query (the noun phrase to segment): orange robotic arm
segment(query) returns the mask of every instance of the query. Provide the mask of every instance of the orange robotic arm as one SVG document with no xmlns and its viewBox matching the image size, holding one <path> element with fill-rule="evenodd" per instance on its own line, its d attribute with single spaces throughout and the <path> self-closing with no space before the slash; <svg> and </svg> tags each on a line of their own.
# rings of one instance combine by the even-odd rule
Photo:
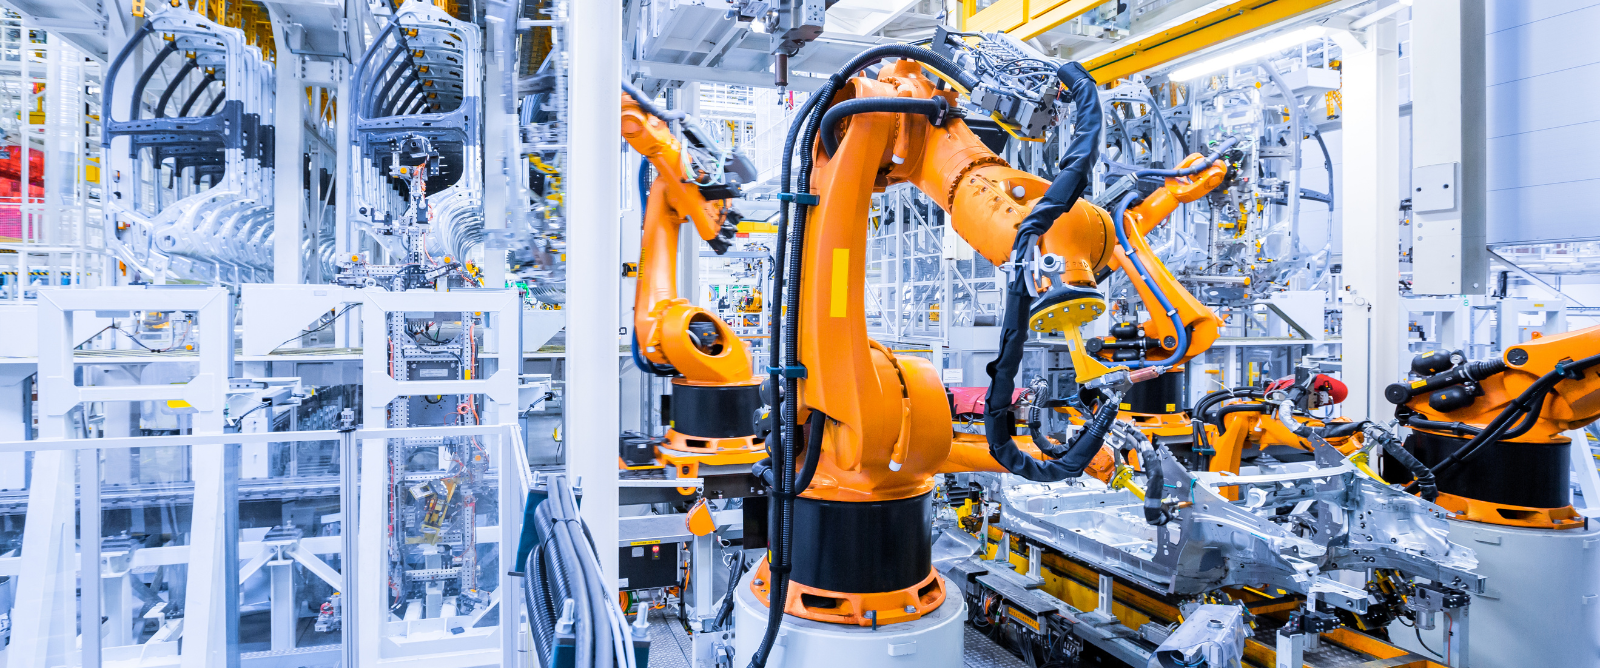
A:
<svg viewBox="0 0 1600 668">
<path fill-rule="evenodd" d="M 687 173 L 681 147 L 665 122 L 642 109 L 630 95 L 621 95 L 622 134 L 629 144 L 651 162 L 658 174 L 652 183 L 645 208 L 640 271 L 635 300 L 635 332 L 642 356 L 652 364 L 671 365 L 687 380 L 711 383 L 748 382 L 751 377 L 751 361 L 747 349 L 724 321 L 675 293 L 679 227 L 690 222 L 703 239 L 717 241 L 736 221 L 724 200 L 707 200 L 702 194 L 696 176 Z"/>
<path fill-rule="evenodd" d="M 866 225 L 872 195 L 895 183 L 913 183 L 949 214 L 951 228 L 997 266 L 1008 261 L 1018 227 L 1050 186 L 1049 180 L 1011 168 L 985 147 L 961 119 L 950 119 L 936 127 L 922 114 L 860 113 L 849 117 L 834 151 L 818 151 L 811 187 L 820 196 L 805 231 L 801 278 L 799 286 L 800 329 L 795 333 L 807 376 L 799 385 L 802 407 L 828 415 L 821 461 L 806 497 L 847 501 L 908 498 L 932 490 L 932 476 L 951 457 L 951 414 L 937 368 L 925 358 L 894 354 L 868 336 L 865 315 Z M 1107 213 L 1081 200 L 1040 239 L 1041 249 L 1065 259 L 1061 279 L 1068 284 L 1093 286 L 1095 272 L 1109 263 L 1115 239 Z M 915 61 L 903 60 L 884 66 L 877 79 L 851 78 L 833 99 L 834 106 L 865 98 L 955 99 L 954 91 L 936 91 Z M 1000 471 L 981 444 L 972 444 L 974 452 L 957 455 L 965 463 L 983 462 Z"/>
<path fill-rule="evenodd" d="M 983 444 L 972 438 L 952 446 L 949 409 L 936 368 L 922 357 L 895 355 L 867 336 L 865 317 L 866 214 L 873 194 L 895 183 L 912 183 L 948 213 L 951 228 L 997 267 L 1009 261 L 1019 227 L 1052 184 L 1045 179 L 1009 167 L 956 118 L 935 126 L 922 113 L 857 113 L 840 122 L 840 138 L 823 137 L 827 151 L 819 151 L 811 188 L 821 196 L 805 232 L 805 249 L 799 289 L 801 310 L 799 349 L 809 377 L 799 383 L 804 407 L 821 411 L 829 417 L 822 460 L 808 496 L 846 500 L 902 498 L 930 490 L 932 472 L 948 469 L 952 457 L 966 469 L 1002 470 Z M 1118 252 L 1111 214 L 1081 199 L 1038 239 L 1039 251 L 1060 256 L 1062 267 L 1056 280 L 1068 286 L 1094 287 L 1095 272 L 1111 265 Z M 955 92 L 935 90 L 916 62 L 904 60 L 884 66 L 877 79 L 851 78 L 833 99 L 835 107 L 855 99 L 890 98 L 955 101 Z M 1130 228 L 1155 225 L 1181 202 L 1196 199 L 1220 183 L 1227 168 L 1219 162 L 1186 181 L 1174 179 L 1125 217 Z M 1084 308 L 1084 323 L 1104 310 L 1101 304 Z M 1196 321 L 1214 315 L 1196 302 Z M 1030 447 L 1024 453 L 1040 458 Z"/>
<path fill-rule="evenodd" d="M 896 183 L 912 183 L 948 213 L 952 229 L 997 267 L 1009 261 L 1018 228 L 1052 183 L 1009 166 L 987 149 L 959 118 L 936 126 L 920 114 L 863 113 L 850 116 L 833 155 L 817 155 L 819 166 L 811 184 L 821 197 L 807 231 L 801 286 L 802 326 L 799 334 L 802 362 L 814 372 L 801 384 L 804 404 L 830 416 L 829 450 L 812 491 L 854 498 L 882 494 L 907 495 L 932 484 L 926 476 L 951 456 L 948 409 L 936 368 L 920 357 L 894 356 L 866 336 L 864 295 L 865 221 L 872 194 Z M 1040 251 L 1061 257 L 1060 283 L 1092 288 L 1097 270 L 1110 266 L 1120 254 L 1110 214 L 1081 199 L 1039 239 Z M 876 80 L 853 78 L 834 99 L 835 105 L 866 98 L 954 99 L 954 92 L 935 90 L 914 61 L 901 61 L 885 66 Z M 1187 180 L 1172 179 L 1124 217 L 1136 240 L 1183 202 L 1198 199 L 1221 182 L 1227 167 L 1219 162 Z M 1202 350 L 1215 336 L 1215 316 L 1180 288 L 1163 268 L 1169 292 L 1190 297 L 1182 309 L 1191 324 L 1212 323 L 1211 339 L 1203 339 Z M 986 451 L 956 454 L 964 462 L 986 461 L 991 470 L 1000 470 Z M 1080 324 L 1099 314 L 1102 306 L 1086 309 Z M 1145 266 L 1162 267 L 1151 254 Z"/>
<path fill-rule="evenodd" d="M 1182 204 L 1195 201 L 1221 185 L 1229 168 L 1220 160 L 1189 179 L 1166 178 L 1163 186 L 1125 212 L 1123 223 L 1128 244 L 1149 274 L 1149 282 L 1140 279 L 1139 272 L 1129 256 L 1120 245 L 1115 248 L 1113 266 L 1130 277 L 1132 284 L 1153 317 L 1141 324 L 1143 335 L 1150 344 L 1144 358 L 1170 366 L 1181 364 L 1210 348 L 1217 338 L 1220 321 L 1216 314 L 1182 286 L 1167 267 L 1156 256 L 1144 238 Z M 1170 316 L 1160 313 L 1163 309 L 1153 287 L 1166 298 L 1176 313 Z M 1191 154 L 1180 167 L 1189 167 L 1204 159 L 1200 154 Z M 1180 336 L 1174 321 L 1185 326 L 1187 336 Z M 1187 338 L 1185 350 L 1177 350 L 1180 341 Z"/>
<path fill-rule="evenodd" d="M 1571 440 L 1565 433 L 1600 420 L 1600 332 L 1599 326 L 1510 345 L 1498 360 L 1467 362 L 1454 355 L 1424 355 L 1411 364 L 1419 379 L 1388 386 L 1384 396 L 1400 406 L 1396 413 L 1414 432 L 1406 447 L 1436 475 L 1440 504 L 1467 519 L 1498 524 L 1564 529 L 1584 525 L 1570 505 Z"/>
</svg>

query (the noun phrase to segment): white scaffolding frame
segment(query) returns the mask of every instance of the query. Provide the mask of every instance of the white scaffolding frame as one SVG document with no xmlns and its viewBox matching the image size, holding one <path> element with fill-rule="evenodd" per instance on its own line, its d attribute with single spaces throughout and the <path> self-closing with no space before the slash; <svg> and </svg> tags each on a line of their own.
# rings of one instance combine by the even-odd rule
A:
<svg viewBox="0 0 1600 668">
<path fill-rule="evenodd" d="M 522 301 L 515 290 L 472 289 L 444 292 L 413 291 L 393 292 L 370 288 L 362 290 L 363 347 L 363 423 L 369 427 L 388 424 L 388 406 L 395 398 L 419 395 L 464 394 L 486 396 L 484 423 L 515 431 L 517 390 L 522 360 L 521 335 Z M 362 618 L 354 651 L 362 666 L 428 665 L 433 668 L 467 667 L 498 663 L 514 666 L 520 610 L 514 586 L 502 567 L 493 597 L 501 607 L 497 646 L 468 647 L 453 638 L 432 642 L 438 653 L 399 652 L 383 639 L 390 615 L 385 599 L 387 568 L 363 568 L 355 582 L 355 606 Z M 482 379 L 460 380 L 401 381 L 390 375 L 388 354 L 389 314 L 397 312 L 464 312 L 482 312 L 487 319 L 483 348 L 478 351 L 480 359 L 496 359 L 496 371 Z M 362 455 L 358 554 L 387 555 L 389 502 L 389 438 L 417 436 L 422 428 L 406 428 L 382 437 L 362 435 Z M 505 437 L 499 441 L 499 536 L 519 535 L 528 486 L 513 483 L 507 467 L 527 469 L 519 438 Z M 515 562 L 515 543 L 502 540 L 499 561 L 502 566 Z"/>
<path fill-rule="evenodd" d="M 195 410 L 190 422 L 195 435 L 221 435 L 223 428 L 224 391 L 233 360 L 231 297 L 222 288 L 179 288 L 119 287 L 94 290 L 40 289 L 38 301 L 38 381 L 40 442 L 68 438 L 74 408 L 87 401 L 182 401 Z M 14 615 L 17 625 L 8 665 L 47 668 L 64 663 L 75 644 L 73 569 L 67 561 L 73 553 L 75 468 L 63 450 L 36 454 L 29 496 L 29 521 L 23 537 L 23 563 Z M 80 387 L 75 378 L 73 319 L 77 311 L 194 311 L 198 317 L 198 373 L 185 384 Z M 197 503 L 193 506 L 187 587 L 193 591 L 223 591 L 228 551 L 224 542 L 225 503 Z M 225 657 L 225 601 L 213 596 L 200 596 L 188 606 L 188 620 L 201 620 L 198 624 L 186 622 L 184 668 L 215 666 Z M 100 545 L 98 453 L 82 457 L 82 479 L 97 481 L 83 488 L 82 572 L 101 571 Z M 223 499 L 225 474 L 224 448 L 194 448 L 190 450 L 195 499 Z M 100 636 L 86 633 L 83 646 L 86 667 L 99 664 Z M 99 610 L 101 587 L 83 587 L 82 608 Z"/>
</svg>

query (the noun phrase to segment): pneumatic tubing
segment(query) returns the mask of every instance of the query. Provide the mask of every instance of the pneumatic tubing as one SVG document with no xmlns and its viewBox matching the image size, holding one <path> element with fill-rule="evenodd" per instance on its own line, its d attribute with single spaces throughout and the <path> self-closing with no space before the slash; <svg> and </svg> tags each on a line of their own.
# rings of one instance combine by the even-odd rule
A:
<svg viewBox="0 0 1600 668">
<path fill-rule="evenodd" d="M 1514 438 L 1528 432 L 1537 421 L 1547 394 L 1558 383 L 1568 377 L 1562 372 L 1581 372 L 1600 363 L 1600 355 L 1595 355 L 1565 365 L 1564 370 L 1554 370 L 1540 377 L 1506 408 L 1485 428 L 1469 442 L 1433 466 L 1432 470 L 1437 477 L 1457 464 L 1472 457 L 1486 445 L 1497 442 L 1503 438 Z M 1507 432 L 1507 427 L 1514 423 L 1518 424 Z"/>
<path fill-rule="evenodd" d="M 942 99 L 895 98 L 889 97 L 867 97 L 844 101 L 829 108 L 822 118 L 821 129 L 822 146 L 826 155 L 831 158 L 837 150 L 839 142 L 834 131 L 840 121 L 854 114 L 885 112 L 926 115 L 931 119 L 942 118 L 948 111 L 948 104 L 941 104 Z"/>
<path fill-rule="evenodd" d="M 1154 361 L 1146 359 L 1130 360 L 1124 363 L 1129 367 L 1136 368 L 1164 365 L 1168 362 L 1182 358 L 1187 352 L 1189 345 L 1188 331 L 1168 297 L 1152 279 L 1146 267 L 1131 245 L 1127 232 L 1126 210 L 1140 195 L 1136 192 L 1130 192 L 1123 196 L 1115 208 L 1113 215 L 1113 222 L 1119 244 L 1134 267 L 1142 283 L 1151 291 L 1174 327 L 1177 340 L 1176 346 L 1170 357 L 1166 360 Z M 1211 161 L 1198 164 L 1209 165 Z M 1161 170 L 1178 172 L 1184 170 Z"/>
<path fill-rule="evenodd" d="M 1171 169 L 1146 169 L 1133 172 L 1136 178 L 1156 177 L 1171 178 L 1180 178 L 1192 176 L 1201 172 L 1222 158 L 1225 153 L 1233 148 L 1242 140 L 1237 136 L 1230 136 L 1211 154 L 1187 167 Z"/>
</svg>

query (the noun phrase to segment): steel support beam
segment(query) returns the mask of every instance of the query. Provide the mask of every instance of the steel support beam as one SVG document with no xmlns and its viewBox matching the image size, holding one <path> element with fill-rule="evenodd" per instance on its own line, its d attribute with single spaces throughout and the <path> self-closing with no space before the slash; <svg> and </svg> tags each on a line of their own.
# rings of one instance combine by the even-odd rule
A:
<svg viewBox="0 0 1600 668">
<path fill-rule="evenodd" d="M 270 582 L 270 625 L 271 651 L 278 652 L 294 649 L 295 623 L 296 619 L 293 580 L 293 568 L 295 561 L 288 559 L 279 559 L 268 563 Z"/>
<path fill-rule="evenodd" d="M 1335 36 L 1343 49 L 1343 154 L 1342 277 L 1348 292 L 1343 305 L 1342 376 L 1351 393 L 1343 404 L 1344 415 L 1356 420 L 1384 416 L 1390 412 L 1382 389 L 1400 375 L 1401 350 L 1405 344 L 1398 289 L 1398 220 L 1399 118 L 1396 25 L 1390 18 L 1366 29 L 1362 40 L 1343 32 Z"/>
<path fill-rule="evenodd" d="M 618 551 L 605 547 L 616 544 L 618 528 L 616 437 L 620 419 L 620 389 L 617 377 L 620 271 L 621 127 L 617 110 L 621 71 L 622 15 L 620 3 L 576 2 L 572 4 L 572 82 L 570 109 L 569 219 L 583 223 L 568 227 L 567 376 L 564 418 L 569 473 L 580 482 L 583 494 L 582 515 L 598 549 L 606 590 L 615 593 Z"/>
<path fill-rule="evenodd" d="M 1199 17 L 1089 60 L 1084 64 L 1098 82 L 1107 83 L 1153 68 L 1333 3 L 1339 0 L 1240 0 Z"/>
<path fill-rule="evenodd" d="M 485 38 L 484 132 L 487 139 L 484 148 L 484 247 L 482 268 L 484 285 L 493 288 L 504 288 L 506 275 L 506 244 L 497 234 L 506 228 L 512 206 L 522 204 L 515 198 L 522 193 L 514 179 L 526 177 L 526 164 L 520 162 L 520 136 L 516 111 L 515 78 L 517 67 L 515 43 L 516 14 L 510 3 L 489 4 Z"/>
<path fill-rule="evenodd" d="M 1000 0 L 967 18 L 964 30 L 971 32 L 1002 31 L 1024 41 L 1037 37 L 1104 4 L 1108 0 Z"/>
<path fill-rule="evenodd" d="M 634 65 L 640 75 L 653 78 L 670 80 L 736 84 L 767 88 L 772 88 L 772 74 L 768 72 L 753 72 L 661 62 L 634 61 Z M 819 89 L 826 80 L 822 78 L 791 74 L 788 89 L 810 93 Z M 576 82 L 578 77 L 571 77 Z M 574 60 L 575 68 L 578 61 Z"/>
<path fill-rule="evenodd" d="M 274 198 L 273 281 L 280 284 L 302 284 L 304 271 L 301 245 L 305 230 L 304 216 L 305 194 L 302 170 L 304 143 L 304 110 L 308 107 L 300 78 L 300 57 L 289 53 L 290 31 L 299 27 L 290 23 L 282 10 L 269 4 L 273 30 L 277 44 L 282 45 L 274 71 L 275 75 L 273 188 Z"/>
</svg>

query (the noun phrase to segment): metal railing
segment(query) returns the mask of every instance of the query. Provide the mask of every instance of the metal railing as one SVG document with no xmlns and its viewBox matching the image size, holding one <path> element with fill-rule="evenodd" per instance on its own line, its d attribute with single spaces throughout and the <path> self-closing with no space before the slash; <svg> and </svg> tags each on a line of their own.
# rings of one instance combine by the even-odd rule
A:
<svg viewBox="0 0 1600 668">
<path fill-rule="evenodd" d="M 360 461 L 360 444 L 386 440 L 480 436 L 499 441 L 489 478 L 498 484 L 498 534 L 482 535 L 499 544 L 501 565 L 514 561 L 526 495 L 535 484 L 517 424 L 394 428 L 355 428 L 303 431 L 9 441 L 0 441 L 0 453 L 35 453 L 34 467 L 40 467 L 48 456 L 55 455 L 54 465 L 73 466 L 66 454 L 77 453 L 81 473 L 75 485 L 82 533 L 77 561 L 70 560 L 71 541 L 31 541 L 32 535 L 24 535 L 20 556 L 0 557 L 0 573 L 25 577 L 34 572 L 61 579 L 99 568 L 103 578 L 121 562 L 124 576 L 137 566 L 187 565 L 191 571 L 199 565 L 189 557 L 208 553 L 197 545 L 205 537 L 195 536 L 187 546 L 169 545 L 142 549 L 153 555 L 135 560 L 127 546 L 112 545 L 112 553 L 104 550 L 101 522 L 103 503 L 99 452 L 135 448 L 227 446 L 223 499 L 190 499 L 197 510 L 204 504 L 219 504 L 225 519 L 224 562 L 210 567 L 222 569 L 223 592 L 188 589 L 198 595 L 222 596 L 224 605 L 209 607 L 222 617 L 238 614 L 244 559 L 264 549 L 285 550 L 317 576 L 334 584 L 342 599 L 341 666 L 359 667 L 357 634 L 364 619 L 372 627 L 382 626 L 387 610 L 362 610 L 355 580 L 343 574 L 358 571 L 343 565 L 360 563 L 362 537 L 370 538 L 384 527 L 363 529 L 348 518 L 358 517 L 359 467 L 348 463 Z M 239 541 L 239 445 L 338 441 L 339 447 L 340 547 L 329 551 L 328 537 Z M 206 639 L 211 647 L 222 647 L 226 657 L 240 654 L 237 626 L 223 620 L 208 622 L 191 618 L 160 621 L 175 627 L 164 634 L 160 629 L 147 642 L 175 641 L 181 635 L 186 654 L 210 631 L 234 630 Z M 518 652 L 519 623 L 517 585 L 502 575 L 490 601 L 479 610 L 478 619 L 499 604 L 500 647 L 493 653 Z M 83 636 L 83 667 L 96 668 L 128 651 L 102 646 L 95 634 Z M 100 610 L 101 587 L 81 587 L 80 625 L 90 629 L 96 623 L 82 611 Z M 317 553 L 339 555 L 342 573 L 320 564 Z M 54 499 L 53 492 L 38 491 L 50 481 L 34 478 L 28 494 Z M 112 624 L 133 620 L 126 612 L 107 609 L 94 615 L 106 614 Z M 49 593 L 70 609 L 74 592 L 69 587 Z M 28 647 L 29 639 L 19 634 L 13 638 L 12 655 Z M 61 564 L 78 564 L 73 573 L 61 573 Z M 140 653 L 150 651 L 134 638 Z M 171 503 L 170 499 L 152 500 L 152 504 Z M 127 559 L 116 563 L 105 556 Z"/>
</svg>

